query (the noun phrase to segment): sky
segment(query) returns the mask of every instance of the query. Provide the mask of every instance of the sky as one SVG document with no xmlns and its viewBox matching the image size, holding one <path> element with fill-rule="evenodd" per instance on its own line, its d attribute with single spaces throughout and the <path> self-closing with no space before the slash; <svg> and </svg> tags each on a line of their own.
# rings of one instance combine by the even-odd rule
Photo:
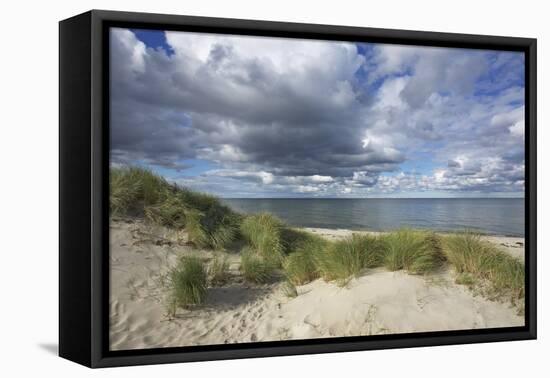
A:
<svg viewBox="0 0 550 378">
<path fill-rule="evenodd" d="M 113 28 L 110 35 L 111 109 L 111 166 L 137 165 L 148 168 L 177 184 L 227 198 L 317 197 L 321 198 L 438 197 L 524 197 L 524 142 L 524 53 L 514 52 L 275 38 Z"/>
</svg>

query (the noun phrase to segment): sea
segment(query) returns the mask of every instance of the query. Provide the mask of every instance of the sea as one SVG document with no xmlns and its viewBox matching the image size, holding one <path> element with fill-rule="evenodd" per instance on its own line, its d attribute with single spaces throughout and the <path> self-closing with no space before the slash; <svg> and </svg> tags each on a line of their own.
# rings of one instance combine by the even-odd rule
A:
<svg viewBox="0 0 550 378">
<path fill-rule="evenodd" d="M 303 198 L 281 199 L 277 198 L 243 199 L 222 199 L 229 206 L 239 212 L 248 214 L 262 212 L 272 213 L 290 225 L 300 227 L 384 231 L 405 227 L 419 229 L 428 229 L 445 232 L 469 230 L 486 234 L 523 237 L 525 233 L 525 202 L 523 198 L 455 198 L 373 199 L 323 199 Z"/>
</svg>

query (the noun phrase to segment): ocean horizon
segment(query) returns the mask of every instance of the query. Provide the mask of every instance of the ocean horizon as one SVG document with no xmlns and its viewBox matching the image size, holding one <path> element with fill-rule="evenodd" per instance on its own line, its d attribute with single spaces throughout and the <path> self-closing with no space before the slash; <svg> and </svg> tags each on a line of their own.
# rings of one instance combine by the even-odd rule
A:
<svg viewBox="0 0 550 378">
<path fill-rule="evenodd" d="M 406 227 L 447 232 L 470 230 L 485 234 L 524 237 L 525 233 L 524 198 L 366 198 L 360 199 L 346 198 L 222 198 L 222 201 L 236 211 L 247 214 L 261 212 L 270 212 L 292 226 L 299 227 L 332 228 L 359 230 L 384 231 Z"/>
</svg>

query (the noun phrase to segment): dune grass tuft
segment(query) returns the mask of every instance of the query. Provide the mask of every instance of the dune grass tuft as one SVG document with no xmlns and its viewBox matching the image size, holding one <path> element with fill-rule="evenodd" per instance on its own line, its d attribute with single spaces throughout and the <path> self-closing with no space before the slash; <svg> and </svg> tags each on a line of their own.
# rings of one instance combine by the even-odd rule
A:
<svg viewBox="0 0 550 378">
<path fill-rule="evenodd" d="M 281 234 L 283 227 L 283 223 L 273 215 L 266 213 L 259 214 L 247 216 L 241 223 L 240 231 L 245 240 L 251 245 L 253 249 L 267 261 L 275 266 L 280 266 L 283 256 L 283 244 L 281 238 Z"/>
<path fill-rule="evenodd" d="M 238 231 L 238 217 L 230 213 L 220 209 L 213 208 L 205 213 L 200 212 L 196 210 L 187 211 L 186 228 L 190 241 L 202 248 L 223 249 L 228 245 L 236 238 Z"/>
<path fill-rule="evenodd" d="M 294 298 L 298 296 L 298 292 L 296 286 L 292 283 L 288 281 L 286 281 L 283 285 L 283 292 L 286 297 L 290 298 Z"/>
<path fill-rule="evenodd" d="M 272 279 L 275 269 L 275 268 L 272 262 L 267 260 L 250 248 L 245 248 L 241 253 L 241 262 L 240 269 L 246 281 L 257 284 L 266 283 Z"/>
<path fill-rule="evenodd" d="M 184 228 L 186 223 L 186 215 L 189 210 L 183 201 L 177 196 L 173 196 L 167 195 L 163 201 L 153 205 L 146 206 L 144 209 L 145 218 L 152 223 L 172 228 L 179 229 Z"/>
<path fill-rule="evenodd" d="M 207 272 L 203 263 L 198 257 L 186 257 L 181 259 L 176 267 L 171 270 L 169 277 L 170 298 L 169 303 L 170 311 L 171 315 L 175 315 L 177 308 L 185 308 L 193 305 L 197 305 L 203 303 L 207 295 Z"/>
<path fill-rule="evenodd" d="M 413 274 L 422 274 L 430 272 L 440 267 L 443 261 L 443 257 L 437 236 L 431 233 L 406 229 L 402 229 L 383 236 L 384 248 L 385 251 L 383 259 L 384 265 L 389 271 L 394 271 L 403 269 Z"/>
<path fill-rule="evenodd" d="M 304 244 L 313 240 L 324 240 L 319 236 L 307 231 L 294 228 L 286 226 L 288 227 L 282 227 L 280 231 L 280 236 L 283 249 L 283 253 L 286 255 L 293 253 L 302 247 Z"/>
<path fill-rule="evenodd" d="M 482 240 L 479 234 L 468 232 L 445 237 L 443 242 L 444 252 L 448 260 L 454 267 L 459 277 L 468 275 L 472 281 L 474 279 L 489 281 L 491 288 L 491 294 L 498 297 L 505 296 L 509 297 L 513 302 L 523 298 L 525 293 L 525 270 L 524 263 L 500 250 L 491 244 Z"/>
<path fill-rule="evenodd" d="M 465 285 L 471 287 L 475 285 L 476 281 L 475 277 L 472 274 L 464 272 L 457 274 L 457 275 L 455 279 L 455 283 L 462 285 Z"/>
<path fill-rule="evenodd" d="M 144 215 L 144 209 L 148 206 L 155 205 L 165 200 L 169 184 L 161 177 L 146 169 L 135 167 L 125 167 L 121 168 L 112 168 L 110 172 L 110 208 L 113 215 L 125 215 L 129 214 L 140 215 Z"/>
<path fill-rule="evenodd" d="M 318 264 L 321 276 L 327 281 L 336 280 L 339 284 L 343 286 L 354 276 L 358 276 L 361 271 L 366 268 L 371 268 L 380 264 L 381 249 L 381 245 L 379 241 L 376 237 L 365 235 L 353 234 L 352 236 L 332 243 L 318 256 Z"/>
<path fill-rule="evenodd" d="M 294 285 L 302 285 L 319 278 L 320 274 L 317 258 L 322 254 L 327 247 L 329 243 L 320 237 L 313 235 L 303 240 L 300 244 L 295 246 L 295 250 L 285 258 L 284 267 L 286 277 L 289 282 Z"/>
<path fill-rule="evenodd" d="M 216 254 L 212 259 L 209 265 L 208 269 L 208 273 L 210 284 L 214 286 L 221 285 L 225 284 L 228 280 L 230 275 L 229 272 L 229 264 L 227 255 L 223 254 Z"/>
</svg>

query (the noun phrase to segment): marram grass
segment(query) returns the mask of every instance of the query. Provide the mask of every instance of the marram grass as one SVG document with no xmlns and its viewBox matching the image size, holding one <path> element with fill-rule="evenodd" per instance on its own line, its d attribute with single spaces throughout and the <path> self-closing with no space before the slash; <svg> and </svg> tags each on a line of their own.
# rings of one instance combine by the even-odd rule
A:
<svg viewBox="0 0 550 378">
<path fill-rule="evenodd" d="M 241 262 L 240 269 L 246 281 L 257 284 L 267 283 L 272 279 L 275 269 L 273 262 L 267 260 L 250 248 L 245 248 L 241 253 Z"/>
<path fill-rule="evenodd" d="M 420 231 L 406 229 L 402 229 L 383 236 L 384 249 L 383 264 L 389 271 L 404 270 L 413 274 L 422 274 L 431 272 L 441 266 L 443 259 L 437 236 L 431 233 Z"/>
<path fill-rule="evenodd" d="M 214 211 L 205 214 L 195 210 L 187 211 L 186 222 L 186 229 L 188 233 L 189 240 L 199 247 L 203 248 L 222 249 L 231 243 L 236 237 L 238 230 L 238 222 L 237 217 L 220 212 L 216 214 L 212 214 Z"/>
<path fill-rule="evenodd" d="M 253 249 L 267 261 L 277 267 L 281 264 L 283 256 L 283 243 L 281 237 L 282 230 L 284 225 L 279 219 L 272 215 L 267 213 L 258 214 L 248 216 L 241 222 L 240 231 L 245 240 L 250 244 Z"/>
<path fill-rule="evenodd" d="M 241 216 L 223 204 L 216 197 L 196 192 L 169 183 L 161 177 L 144 168 L 132 167 L 124 167 L 122 168 L 111 168 L 110 181 L 110 207 L 112 215 L 141 216 L 152 223 L 176 229 L 181 229 L 185 228 L 189 235 L 189 240 L 202 248 L 223 249 L 237 237 Z"/>
<path fill-rule="evenodd" d="M 153 205 L 146 206 L 144 210 L 145 218 L 152 223 L 172 228 L 179 229 L 184 228 L 186 223 L 186 215 L 189 210 L 188 208 L 178 196 L 168 196 L 163 201 Z"/>
<path fill-rule="evenodd" d="M 288 281 L 286 281 L 283 285 L 283 287 L 282 287 L 284 295 L 289 298 L 294 298 L 298 296 L 298 292 L 296 286 L 292 283 Z"/>
<path fill-rule="evenodd" d="M 496 297 L 509 297 L 512 302 L 523 299 L 525 292 L 525 268 L 524 263 L 519 260 L 500 250 L 488 242 L 482 241 L 480 235 L 472 233 L 463 233 L 448 236 L 443 239 L 443 250 L 448 260 L 454 267 L 458 275 L 458 282 L 463 281 L 463 278 L 467 277 L 467 281 L 473 283 L 474 280 L 484 280 L 490 283 L 490 294 Z"/>
<path fill-rule="evenodd" d="M 167 192 L 169 185 L 164 179 L 157 175 L 146 169 L 135 167 L 124 167 L 122 168 L 112 168 L 110 171 L 110 208 L 112 213 L 116 215 L 144 215 L 144 209 L 148 206 L 159 204 L 166 199 Z"/>
<path fill-rule="evenodd" d="M 212 286 L 217 286 L 225 284 L 228 280 L 230 275 L 229 272 L 229 264 L 227 255 L 223 254 L 215 254 L 210 263 L 208 269 L 209 281 Z"/>
<path fill-rule="evenodd" d="M 342 240 L 333 242 L 318 256 L 317 261 L 320 273 L 323 278 L 328 281 L 336 280 L 339 285 L 344 286 L 352 277 L 356 277 L 366 268 L 372 268 L 379 265 L 381 260 L 381 245 L 378 238 L 366 235 L 353 234 L 353 235 Z"/>
<path fill-rule="evenodd" d="M 181 259 L 176 267 L 171 270 L 169 277 L 169 309 L 172 316 L 175 315 L 177 308 L 185 308 L 189 306 L 196 305 L 203 303 L 207 295 L 207 272 L 204 263 L 197 257 L 186 257 Z"/>
<path fill-rule="evenodd" d="M 280 231 L 280 236 L 282 244 L 284 254 L 288 255 L 297 251 L 302 247 L 305 243 L 318 240 L 325 241 L 323 238 L 307 231 L 289 227 L 282 227 Z"/>
<path fill-rule="evenodd" d="M 285 259 L 284 268 L 287 279 L 292 285 L 302 285 L 319 278 L 320 274 L 317 257 L 323 254 L 329 243 L 320 237 L 313 235 L 313 236 L 302 241 L 301 245 L 297 245 L 295 251 L 289 254 Z"/>
</svg>

